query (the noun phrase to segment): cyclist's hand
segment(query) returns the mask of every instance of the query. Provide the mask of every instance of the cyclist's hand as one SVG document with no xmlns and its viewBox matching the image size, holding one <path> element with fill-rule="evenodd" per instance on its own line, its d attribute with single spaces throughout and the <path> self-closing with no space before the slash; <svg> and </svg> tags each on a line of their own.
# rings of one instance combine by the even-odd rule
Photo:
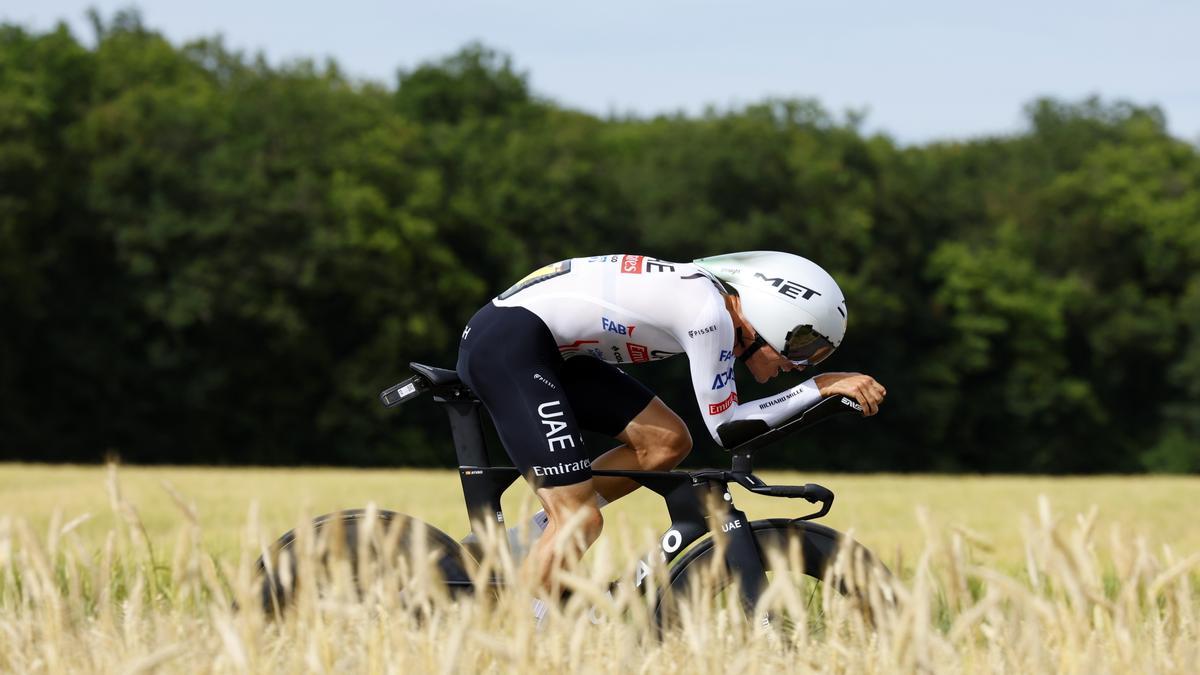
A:
<svg viewBox="0 0 1200 675">
<path fill-rule="evenodd" d="M 885 388 L 871 376 L 859 373 L 836 372 L 820 374 L 814 378 L 820 393 L 824 397 L 835 395 L 843 395 L 854 398 L 863 408 L 864 417 L 876 414 L 887 393 Z"/>
</svg>

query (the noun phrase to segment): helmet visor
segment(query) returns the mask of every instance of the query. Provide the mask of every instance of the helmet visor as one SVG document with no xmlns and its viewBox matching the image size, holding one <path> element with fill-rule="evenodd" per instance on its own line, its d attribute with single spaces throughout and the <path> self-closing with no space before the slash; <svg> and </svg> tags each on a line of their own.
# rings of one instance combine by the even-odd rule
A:
<svg viewBox="0 0 1200 675">
<path fill-rule="evenodd" d="M 817 333 L 811 325 L 800 325 L 789 331 L 785 339 L 783 356 L 790 360 L 796 365 L 811 366 L 817 365 L 834 351 L 835 347 L 828 338 Z"/>
</svg>

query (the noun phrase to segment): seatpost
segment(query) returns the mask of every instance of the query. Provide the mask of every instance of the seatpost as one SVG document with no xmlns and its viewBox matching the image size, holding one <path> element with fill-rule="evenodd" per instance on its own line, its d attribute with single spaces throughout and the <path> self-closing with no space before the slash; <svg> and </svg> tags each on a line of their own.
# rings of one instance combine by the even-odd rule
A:
<svg viewBox="0 0 1200 675">
<path fill-rule="evenodd" d="M 494 523 L 503 529 L 505 521 L 501 505 L 501 496 L 505 490 L 519 475 L 515 470 L 493 469 L 487 454 L 480 411 L 481 402 L 464 389 L 456 390 L 452 396 L 435 396 L 435 401 L 445 406 L 450 422 L 466 508 L 472 529 L 482 538 L 486 533 L 486 523 Z"/>
<path fill-rule="evenodd" d="M 748 453 L 742 454 L 733 454 L 731 471 L 735 473 L 744 473 L 748 474 L 753 472 L 753 461 L 752 454 Z"/>
<path fill-rule="evenodd" d="M 468 466 L 484 468 L 490 467 L 483 435 L 481 419 L 479 413 L 480 401 L 472 399 L 457 400 L 435 397 L 435 401 L 445 404 L 450 421 L 452 436 L 459 466 Z"/>
</svg>

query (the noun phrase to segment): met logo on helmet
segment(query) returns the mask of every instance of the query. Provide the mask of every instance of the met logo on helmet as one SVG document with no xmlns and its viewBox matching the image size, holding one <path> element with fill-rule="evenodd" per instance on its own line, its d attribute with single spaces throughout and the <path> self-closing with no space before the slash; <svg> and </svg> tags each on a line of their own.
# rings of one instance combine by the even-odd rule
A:
<svg viewBox="0 0 1200 675">
<path fill-rule="evenodd" d="M 780 277 L 769 278 L 762 273 L 756 272 L 754 276 L 768 283 L 777 289 L 777 292 L 787 297 L 795 299 L 800 298 L 807 300 L 816 295 L 820 297 L 821 293 L 809 288 L 795 282 L 786 280 Z"/>
</svg>

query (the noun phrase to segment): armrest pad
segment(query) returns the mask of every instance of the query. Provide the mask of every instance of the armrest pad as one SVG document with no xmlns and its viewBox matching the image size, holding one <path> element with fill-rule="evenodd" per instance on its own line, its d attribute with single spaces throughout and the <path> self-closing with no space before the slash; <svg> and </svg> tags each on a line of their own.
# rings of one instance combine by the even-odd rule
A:
<svg viewBox="0 0 1200 675">
<path fill-rule="evenodd" d="M 812 426 L 833 416 L 853 412 L 862 415 L 862 407 L 855 401 L 842 395 L 834 395 L 823 399 L 818 403 L 774 429 L 769 429 L 764 421 L 758 420 L 740 420 L 720 425 L 717 430 L 723 444 L 727 449 L 736 454 L 747 454 L 782 437 Z"/>
</svg>

